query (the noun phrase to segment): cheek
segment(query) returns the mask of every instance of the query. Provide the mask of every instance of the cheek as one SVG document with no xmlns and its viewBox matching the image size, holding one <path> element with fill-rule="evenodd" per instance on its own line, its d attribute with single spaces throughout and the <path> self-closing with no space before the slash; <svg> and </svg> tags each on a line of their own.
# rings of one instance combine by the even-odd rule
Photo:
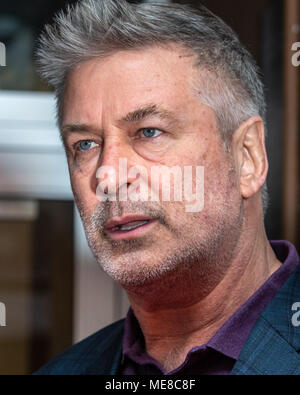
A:
<svg viewBox="0 0 300 395">
<path fill-rule="evenodd" d="M 208 205 L 215 210 L 217 210 L 227 204 L 229 210 L 231 203 L 232 203 L 239 199 L 239 187 L 236 173 L 231 167 L 229 162 L 224 160 L 219 163 L 216 163 L 215 166 L 207 167 L 206 175 L 205 180 L 205 198 Z"/>
<path fill-rule="evenodd" d="M 166 160 L 170 153 L 170 152 L 174 151 L 174 140 L 168 136 L 162 135 L 154 139 L 146 142 L 144 141 L 137 141 L 133 143 L 133 148 L 136 153 L 142 158 L 147 161 L 156 162 L 160 163 Z"/>
<path fill-rule="evenodd" d="M 194 166 L 202 166 L 204 173 L 204 210 L 211 206 L 213 206 L 223 199 L 227 189 L 228 179 L 229 164 L 227 159 L 225 159 L 224 155 L 220 147 L 216 144 L 210 144 L 212 145 L 201 146 L 199 155 L 194 160 Z M 195 180 L 194 182 L 194 189 L 195 187 Z"/>
<path fill-rule="evenodd" d="M 94 191 L 95 194 L 97 185 L 96 173 L 97 175 L 99 156 L 97 152 L 92 152 L 92 155 L 87 155 L 79 161 L 73 158 L 68 158 L 69 172 L 71 184 L 74 194 L 79 195 L 83 189 L 86 192 L 81 196 L 83 199 L 86 193 L 88 195 Z"/>
<path fill-rule="evenodd" d="M 86 213 L 89 211 L 89 207 L 93 207 L 96 204 L 97 200 L 94 190 L 95 187 L 92 184 L 91 178 L 82 176 L 84 175 L 80 174 L 79 176 L 77 171 L 71 175 L 71 185 L 74 196 L 78 209 Z"/>
<path fill-rule="evenodd" d="M 99 157 L 100 153 L 98 148 L 94 148 L 90 153 L 86 153 L 81 155 L 76 155 L 68 158 L 69 169 L 71 175 L 74 175 L 74 177 L 90 177 L 95 176 L 98 168 Z"/>
</svg>

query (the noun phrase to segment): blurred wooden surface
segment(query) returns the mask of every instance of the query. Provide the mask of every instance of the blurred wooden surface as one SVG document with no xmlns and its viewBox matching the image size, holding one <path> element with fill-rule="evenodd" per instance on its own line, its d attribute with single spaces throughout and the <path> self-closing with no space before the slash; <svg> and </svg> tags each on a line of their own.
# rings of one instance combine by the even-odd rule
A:
<svg viewBox="0 0 300 395">
<path fill-rule="evenodd" d="M 284 3 L 285 8 L 284 21 L 285 25 L 284 44 L 284 126 L 283 132 L 284 134 L 284 176 L 283 199 L 283 237 L 297 245 L 298 238 L 299 214 L 299 143 L 300 123 L 299 119 L 300 109 L 300 96 L 299 92 L 300 88 L 300 67 L 295 67 L 292 63 L 292 57 L 294 53 L 292 49 L 293 44 L 300 41 L 300 0 L 286 0 Z"/>
</svg>

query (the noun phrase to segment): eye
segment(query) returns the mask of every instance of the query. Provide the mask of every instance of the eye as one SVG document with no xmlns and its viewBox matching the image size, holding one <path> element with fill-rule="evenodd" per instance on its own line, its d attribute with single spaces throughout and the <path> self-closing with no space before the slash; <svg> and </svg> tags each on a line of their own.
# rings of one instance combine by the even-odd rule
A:
<svg viewBox="0 0 300 395">
<path fill-rule="evenodd" d="M 85 152 L 89 151 L 93 148 L 98 145 L 94 141 L 90 140 L 84 140 L 77 143 L 77 149 L 81 152 Z"/>
<path fill-rule="evenodd" d="M 163 133 L 157 129 L 153 128 L 144 128 L 146 129 L 141 129 L 140 132 L 141 133 L 143 137 L 150 139 L 151 138 L 158 137 L 158 136 Z"/>
</svg>

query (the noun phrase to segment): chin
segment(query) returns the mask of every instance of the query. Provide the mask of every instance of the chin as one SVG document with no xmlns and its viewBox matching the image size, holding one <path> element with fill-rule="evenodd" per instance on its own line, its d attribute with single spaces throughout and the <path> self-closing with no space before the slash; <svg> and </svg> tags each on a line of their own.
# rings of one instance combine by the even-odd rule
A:
<svg viewBox="0 0 300 395">
<path fill-rule="evenodd" d="M 135 257 L 130 257 L 128 253 L 127 259 L 123 259 L 107 261 L 105 263 L 100 261 L 99 263 L 103 271 L 115 281 L 125 288 L 139 287 L 152 284 L 164 278 L 172 270 L 169 266 L 160 261 L 153 262 L 153 258 L 154 254 L 152 254 L 152 259 L 143 259 L 140 255 L 140 259 L 135 253 Z"/>
</svg>

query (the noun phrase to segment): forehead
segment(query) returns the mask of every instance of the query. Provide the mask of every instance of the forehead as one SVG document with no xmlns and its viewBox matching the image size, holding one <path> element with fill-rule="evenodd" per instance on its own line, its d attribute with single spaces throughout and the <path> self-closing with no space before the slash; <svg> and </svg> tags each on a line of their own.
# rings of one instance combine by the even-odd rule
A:
<svg viewBox="0 0 300 395">
<path fill-rule="evenodd" d="M 69 76 L 63 106 L 64 119 L 81 115 L 88 118 L 93 117 L 96 111 L 113 110 L 117 116 L 122 116 L 124 111 L 128 111 L 149 102 L 171 107 L 175 110 L 188 105 L 190 101 L 196 100 L 195 89 L 195 78 L 197 71 L 195 67 L 195 57 L 178 46 L 172 45 L 168 47 L 156 47 L 139 50 L 120 51 L 103 59 L 95 59 L 82 63 L 73 70 Z"/>
</svg>

